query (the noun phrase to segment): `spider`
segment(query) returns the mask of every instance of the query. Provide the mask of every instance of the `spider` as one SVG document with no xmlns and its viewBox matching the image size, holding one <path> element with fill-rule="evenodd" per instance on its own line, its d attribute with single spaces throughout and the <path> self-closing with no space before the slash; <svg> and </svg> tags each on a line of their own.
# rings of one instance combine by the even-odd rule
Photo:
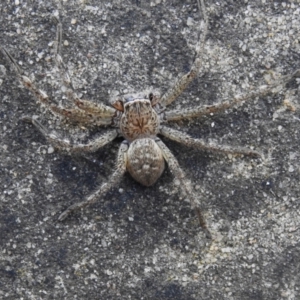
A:
<svg viewBox="0 0 300 300">
<path fill-rule="evenodd" d="M 197 75 L 201 68 L 201 56 L 203 52 L 208 26 L 208 21 L 203 0 L 197 0 L 204 22 L 204 26 L 195 60 L 189 72 L 178 78 L 174 85 L 161 97 L 156 92 L 131 94 L 116 98 L 110 101 L 111 106 L 80 99 L 74 89 L 67 69 L 62 59 L 61 53 L 62 35 L 62 25 L 56 17 L 57 26 L 55 44 L 55 60 L 61 76 L 63 83 L 67 88 L 67 97 L 74 106 L 70 108 L 65 108 L 52 103 L 46 93 L 37 88 L 33 82 L 26 76 L 6 49 L 2 48 L 1 50 L 15 70 L 19 80 L 35 97 L 39 103 L 43 104 L 52 113 L 73 122 L 90 126 L 102 126 L 109 127 L 105 133 L 86 144 L 74 144 L 58 137 L 56 134 L 51 133 L 39 122 L 35 118 L 26 117 L 25 120 L 31 122 L 56 149 L 67 150 L 70 154 L 75 153 L 81 154 L 94 152 L 121 135 L 124 139 L 118 151 L 116 166 L 109 180 L 103 184 L 81 202 L 72 205 L 59 215 L 58 221 L 62 221 L 74 211 L 90 205 L 103 196 L 120 181 L 124 173 L 128 171 L 134 179 L 144 186 L 151 186 L 158 180 L 167 164 L 173 176 L 179 181 L 181 191 L 189 200 L 197 215 L 199 222 L 207 237 L 212 238 L 190 183 L 174 156 L 158 136 L 161 135 L 180 143 L 202 150 L 212 151 L 229 154 L 259 157 L 260 153 L 254 150 L 245 148 L 235 148 L 223 145 L 207 144 L 204 140 L 194 138 L 187 134 L 166 126 L 167 122 L 193 118 L 222 111 L 234 105 L 271 92 L 272 88 L 279 84 L 278 81 L 274 84 L 230 100 L 221 102 L 214 105 L 202 106 L 181 110 L 175 109 L 167 110 L 167 106 L 171 104 L 186 88 Z M 280 83 L 284 83 L 300 73 L 298 69 L 295 73 L 282 77 Z"/>
</svg>

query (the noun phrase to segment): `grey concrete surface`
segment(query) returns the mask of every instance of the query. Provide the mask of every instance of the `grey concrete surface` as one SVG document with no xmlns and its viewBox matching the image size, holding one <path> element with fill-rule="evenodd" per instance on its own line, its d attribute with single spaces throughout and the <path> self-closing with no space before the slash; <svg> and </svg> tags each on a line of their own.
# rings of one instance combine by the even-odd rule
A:
<svg viewBox="0 0 300 300">
<path fill-rule="evenodd" d="M 167 169 L 160 180 L 151 188 L 142 187 L 127 175 L 108 195 L 86 210 L 74 214 L 62 223 L 56 221 L 59 213 L 71 204 L 79 201 L 110 176 L 121 139 L 117 140 L 87 158 L 69 156 L 56 152 L 33 127 L 19 120 L 25 115 L 37 116 L 45 126 L 75 140 L 87 141 L 103 129 L 88 130 L 65 124 L 44 110 L 20 84 L 4 57 L 0 56 L 0 188 L 0 299 L 7 299 L 245 299 L 300 299 L 300 225 L 299 148 L 300 132 L 299 78 L 279 87 L 276 92 L 216 115 L 171 125 L 195 136 L 235 146 L 253 147 L 263 153 L 263 159 L 240 158 L 201 152 L 163 139 L 175 155 L 188 176 L 203 207 L 213 237 L 212 241 L 207 240 L 197 225 L 197 221 L 189 203 L 182 200 L 170 173 Z M 0 44 L 8 49 L 28 75 L 60 105 L 65 102 L 52 55 L 55 26 L 51 20 L 52 14 L 60 16 L 64 31 L 63 57 L 70 71 L 77 91 L 84 98 L 107 104 L 111 95 L 154 88 L 166 91 L 178 75 L 188 71 L 192 63 L 201 26 L 196 0 L 106 1 L 55 1 L 28 1 L 17 0 L 0 2 Z M 201 74 L 172 107 L 191 107 L 198 104 L 212 104 L 258 88 L 300 68 L 300 1 L 224 1 L 206 0 L 209 28 Z"/>
</svg>

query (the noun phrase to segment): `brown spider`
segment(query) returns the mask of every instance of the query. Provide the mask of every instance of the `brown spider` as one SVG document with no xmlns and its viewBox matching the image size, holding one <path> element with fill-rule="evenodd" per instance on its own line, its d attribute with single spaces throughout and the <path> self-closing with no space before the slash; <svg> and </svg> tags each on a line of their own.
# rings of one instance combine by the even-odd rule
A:
<svg viewBox="0 0 300 300">
<path fill-rule="evenodd" d="M 201 67 L 201 56 L 203 52 L 208 23 L 203 0 L 197 0 L 205 22 L 196 58 L 190 71 L 178 79 L 174 86 L 169 89 L 162 97 L 155 93 L 141 93 L 128 95 L 115 99 L 111 103 L 112 107 L 79 99 L 74 90 L 67 70 L 61 56 L 62 26 L 57 18 L 57 25 L 55 59 L 65 86 L 67 87 L 67 95 L 73 104 L 73 108 L 69 109 L 63 108 L 52 103 L 44 92 L 38 89 L 30 79 L 26 77 L 7 50 L 2 48 L 2 51 L 14 68 L 21 83 L 34 94 L 38 101 L 54 114 L 74 122 L 91 126 L 111 126 L 103 135 L 86 144 L 73 144 L 57 137 L 55 134 L 51 134 L 35 119 L 26 117 L 26 120 L 34 124 L 56 149 L 66 150 L 71 153 L 83 153 L 94 152 L 119 136 L 125 137 L 118 151 L 116 167 L 109 181 L 104 183 L 83 201 L 72 205 L 61 214 L 58 219 L 62 221 L 72 212 L 93 203 L 105 194 L 121 180 L 122 176 L 127 170 L 136 181 L 146 186 L 152 186 L 158 179 L 164 170 L 166 162 L 174 177 L 179 181 L 181 190 L 185 196 L 189 198 L 191 205 L 196 211 L 200 223 L 208 238 L 210 234 L 191 186 L 177 160 L 157 135 L 162 135 L 170 139 L 198 149 L 232 154 L 252 156 L 256 157 L 260 155 L 257 151 L 245 148 L 234 148 L 223 145 L 207 144 L 203 140 L 193 138 L 187 134 L 168 127 L 162 124 L 172 121 L 197 117 L 221 111 L 238 103 L 243 102 L 270 92 L 275 85 L 286 82 L 299 73 L 298 71 L 291 75 L 282 77 L 280 81 L 258 90 L 231 100 L 207 106 L 198 106 L 190 109 L 178 110 L 174 109 L 167 111 L 166 107 L 174 101 L 197 75 Z"/>
</svg>

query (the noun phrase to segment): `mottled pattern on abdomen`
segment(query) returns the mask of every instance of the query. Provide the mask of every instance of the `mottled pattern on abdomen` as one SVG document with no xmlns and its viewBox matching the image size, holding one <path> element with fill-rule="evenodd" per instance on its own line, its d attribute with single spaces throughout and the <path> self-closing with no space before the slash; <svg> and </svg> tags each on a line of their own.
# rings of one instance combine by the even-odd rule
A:
<svg viewBox="0 0 300 300">
<path fill-rule="evenodd" d="M 161 175 L 164 169 L 165 164 L 164 159 L 162 152 L 158 146 L 153 139 L 149 138 L 141 138 L 133 141 L 130 145 L 127 154 L 127 169 L 133 178 L 141 184 L 146 186 L 150 186 L 154 184 Z"/>
</svg>

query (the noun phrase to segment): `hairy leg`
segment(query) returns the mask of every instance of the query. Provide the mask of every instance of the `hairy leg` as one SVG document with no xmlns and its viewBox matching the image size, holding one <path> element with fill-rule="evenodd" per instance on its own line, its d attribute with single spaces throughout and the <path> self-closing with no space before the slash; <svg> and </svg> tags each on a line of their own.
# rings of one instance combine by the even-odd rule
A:
<svg viewBox="0 0 300 300">
<path fill-rule="evenodd" d="M 46 107 L 50 111 L 55 115 L 69 119 L 71 122 L 78 123 L 85 125 L 95 125 L 99 126 L 104 125 L 112 125 L 112 119 L 114 115 L 116 110 L 114 108 L 101 104 L 96 105 L 88 101 L 78 99 L 76 104 L 78 108 L 70 109 L 66 109 L 58 106 L 51 101 L 46 93 L 38 88 L 27 76 L 23 75 L 23 70 L 19 67 L 14 59 L 6 49 L 0 47 L 1 51 L 15 71 L 18 78 L 22 85 L 30 91 L 34 95 L 38 102 Z M 83 107 L 87 108 L 84 110 L 81 108 Z M 89 112 L 93 111 L 94 113 Z"/>
<path fill-rule="evenodd" d="M 69 141 L 58 138 L 55 134 L 49 132 L 41 123 L 36 120 L 29 117 L 26 117 L 22 120 L 32 123 L 42 134 L 55 148 L 62 151 L 66 151 L 70 153 L 90 153 L 96 151 L 116 138 L 118 134 L 116 129 L 111 129 L 106 132 L 99 137 L 86 144 L 73 144 Z"/>
<path fill-rule="evenodd" d="M 211 238 L 211 235 L 208 229 L 197 200 L 195 199 L 195 195 L 193 194 L 191 185 L 189 181 L 187 179 L 177 160 L 171 152 L 163 142 L 159 139 L 155 140 L 162 151 L 164 157 L 173 175 L 180 183 L 180 187 L 183 193 L 187 196 L 188 196 L 192 207 L 195 211 L 197 215 L 200 225 L 205 233 L 207 238 Z"/>
<path fill-rule="evenodd" d="M 14 59 L 6 49 L 0 47 L 1 50 L 4 55 L 7 59 L 10 64 L 13 68 L 14 69 L 17 76 L 22 85 L 26 88 L 35 96 L 39 103 L 44 105 L 45 107 L 51 111 L 57 105 L 55 105 L 50 102 L 49 103 L 49 98 L 47 94 L 41 90 L 37 88 L 33 82 L 26 76 L 24 74 L 23 70 L 19 67 Z"/>
<path fill-rule="evenodd" d="M 96 115 L 77 108 L 72 109 L 55 106 L 56 107 L 51 107 L 52 112 L 56 114 L 57 115 L 62 116 L 69 120 L 70 122 L 88 126 L 106 126 L 111 125 L 113 121 L 111 117 L 100 117 Z"/>
<path fill-rule="evenodd" d="M 55 58 L 56 64 L 61 76 L 62 82 L 66 88 L 66 94 L 69 100 L 77 107 L 88 114 L 92 115 L 101 121 L 102 118 L 105 119 L 113 117 L 115 113 L 115 109 L 109 106 L 102 104 L 98 104 L 85 100 L 79 99 L 75 91 L 67 68 L 63 61 L 61 54 L 62 42 L 62 25 L 58 18 L 54 17 L 55 22 L 57 23 L 57 27 L 55 45 Z M 68 114 L 72 114 L 71 110 Z M 89 119 L 92 121 L 93 118 Z"/>
<path fill-rule="evenodd" d="M 69 214 L 76 210 L 78 210 L 92 204 L 97 200 L 103 196 L 112 188 L 118 184 L 126 170 L 126 165 L 128 145 L 124 142 L 123 142 L 120 147 L 118 154 L 116 168 L 109 181 L 105 183 L 102 184 L 99 189 L 98 189 L 83 201 L 76 204 L 74 204 L 68 208 L 59 216 L 58 220 L 61 221 L 68 217 Z"/>
<path fill-rule="evenodd" d="M 300 76 L 300 69 L 289 75 L 284 76 L 272 84 L 267 86 L 263 86 L 247 94 L 237 96 L 233 99 L 212 105 L 204 106 L 198 106 L 191 108 L 180 110 L 176 110 L 176 109 L 165 112 L 165 121 L 174 121 L 183 119 L 187 119 L 220 112 L 225 110 L 233 106 L 256 98 L 257 97 L 261 97 L 269 93 L 271 93 L 274 88 L 278 86 L 286 83 L 295 77 Z"/>
<path fill-rule="evenodd" d="M 200 41 L 198 42 L 197 49 L 196 58 L 192 66 L 190 71 L 177 80 L 172 88 L 171 88 L 164 94 L 160 100 L 160 102 L 164 107 L 172 103 L 186 88 L 193 80 L 198 74 L 202 65 L 201 57 L 203 53 L 204 49 L 205 39 L 207 34 L 208 28 L 208 20 L 205 9 L 204 0 L 198 0 L 199 11 L 202 10 L 202 14 L 205 22 L 204 27 Z M 201 1 L 201 6 L 200 4 Z"/>
<path fill-rule="evenodd" d="M 257 157 L 261 156 L 260 153 L 254 150 L 246 148 L 234 148 L 230 146 L 226 145 L 207 144 L 204 140 L 194 138 L 187 134 L 182 132 L 165 126 L 161 126 L 160 128 L 160 132 L 159 133 L 168 138 L 175 141 L 191 147 L 197 148 L 201 150 L 205 150 L 214 152 L 218 152 L 227 154 L 242 155 Z"/>
</svg>

